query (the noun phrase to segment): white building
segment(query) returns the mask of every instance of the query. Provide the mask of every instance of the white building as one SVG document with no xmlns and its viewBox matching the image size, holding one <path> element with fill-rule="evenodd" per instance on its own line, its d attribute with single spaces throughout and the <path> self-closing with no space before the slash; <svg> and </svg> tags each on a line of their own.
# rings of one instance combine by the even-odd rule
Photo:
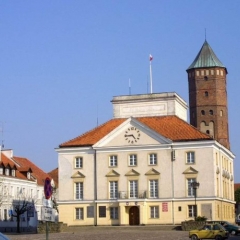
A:
<svg viewBox="0 0 240 240">
<path fill-rule="evenodd" d="M 195 215 L 200 216 L 205 216 L 209 219 L 234 221 L 234 190 L 233 163 L 234 155 L 225 147 L 210 136 L 198 130 L 187 122 L 187 103 L 175 93 L 159 93 L 157 94 L 149 94 L 114 97 L 112 101 L 114 118 L 107 122 L 75 138 L 60 145 L 57 150 L 59 162 L 59 221 L 72 225 L 131 225 L 154 224 L 178 224 L 186 220 L 194 219 Z M 190 183 L 196 182 L 200 184 L 196 195 Z"/>
<path fill-rule="evenodd" d="M 113 98 L 113 119 L 75 138 L 60 145 L 57 150 L 59 162 L 59 220 L 71 225 L 130 225 L 153 224 L 178 224 L 186 220 L 191 220 L 198 216 L 203 216 L 213 220 L 226 220 L 234 223 L 234 183 L 233 164 L 234 156 L 230 150 L 230 145 L 228 129 L 227 82 L 227 69 L 216 56 L 209 44 L 205 41 L 197 56 L 187 70 L 189 91 L 190 119 L 190 125 L 187 121 L 187 103 L 175 93 L 160 93 L 120 96 Z"/>
<path fill-rule="evenodd" d="M 39 220 L 41 220 L 41 212 L 42 200 L 44 196 L 44 181 L 49 175 L 43 171 L 32 162 L 26 158 L 17 157 L 13 156 L 13 150 L 1 150 L 0 159 L 0 231 L 15 231 L 17 226 L 16 218 L 11 216 L 11 211 L 14 210 L 13 205 L 13 201 L 24 200 L 29 200 L 35 204 L 32 204 L 33 208 L 22 215 L 21 214 L 20 227 L 26 231 L 30 228 L 36 228 Z"/>
</svg>

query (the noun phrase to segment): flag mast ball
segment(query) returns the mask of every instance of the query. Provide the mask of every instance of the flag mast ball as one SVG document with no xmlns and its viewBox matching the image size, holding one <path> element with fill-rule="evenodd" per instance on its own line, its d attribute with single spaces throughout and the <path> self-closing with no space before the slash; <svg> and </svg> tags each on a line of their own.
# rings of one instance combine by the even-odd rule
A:
<svg viewBox="0 0 240 240">
<path fill-rule="evenodd" d="M 153 59 L 152 55 L 150 53 L 149 57 L 150 65 L 150 92 L 152 95 L 152 71 L 151 62 Z"/>
</svg>

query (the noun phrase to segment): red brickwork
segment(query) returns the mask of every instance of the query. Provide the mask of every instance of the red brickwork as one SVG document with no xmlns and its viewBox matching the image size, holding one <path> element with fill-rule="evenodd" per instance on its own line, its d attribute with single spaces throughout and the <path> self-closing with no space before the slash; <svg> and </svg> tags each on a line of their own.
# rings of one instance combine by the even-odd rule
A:
<svg viewBox="0 0 240 240">
<path fill-rule="evenodd" d="M 227 148 L 230 149 L 228 127 L 228 114 L 227 99 L 226 80 L 226 76 L 227 72 L 225 68 L 217 67 L 212 68 L 203 68 L 189 69 L 188 71 L 189 96 L 190 114 L 190 124 L 194 126 L 200 130 L 211 135 L 219 142 Z"/>
</svg>

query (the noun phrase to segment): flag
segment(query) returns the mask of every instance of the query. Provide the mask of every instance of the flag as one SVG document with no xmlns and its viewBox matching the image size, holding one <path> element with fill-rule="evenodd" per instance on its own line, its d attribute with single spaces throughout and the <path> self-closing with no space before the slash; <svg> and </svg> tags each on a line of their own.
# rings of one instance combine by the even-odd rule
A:
<svg viewBox="0 0 240 240">
<path fill-rule="evenodd" d="M 149 58 L 149 60 L 152 61 L 153 59 L 153 57 L 150 53 Z"/>
</svg>

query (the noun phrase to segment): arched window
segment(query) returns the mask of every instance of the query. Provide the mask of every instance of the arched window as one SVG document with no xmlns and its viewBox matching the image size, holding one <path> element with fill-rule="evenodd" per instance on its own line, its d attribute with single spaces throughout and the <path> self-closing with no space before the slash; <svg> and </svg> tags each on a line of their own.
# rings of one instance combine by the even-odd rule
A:
<svg viewBox="0 0 240 240">
<path fill-rule="evenodd" d="M 205 131 L 207 132 L 205 133 L 210 134 L 210 131 L 208 130 Z"/>
<path fill-rule="evenodd" d="M 209 110 L 209 114 L 212 115 L 213 115 L 213 110 Z"/>
<path fill-rule="evenodd" d="M 205 115 L 205 111 L 203 110 L 201 110 L 201 114 L 204 115 Z"/>
</svg>

